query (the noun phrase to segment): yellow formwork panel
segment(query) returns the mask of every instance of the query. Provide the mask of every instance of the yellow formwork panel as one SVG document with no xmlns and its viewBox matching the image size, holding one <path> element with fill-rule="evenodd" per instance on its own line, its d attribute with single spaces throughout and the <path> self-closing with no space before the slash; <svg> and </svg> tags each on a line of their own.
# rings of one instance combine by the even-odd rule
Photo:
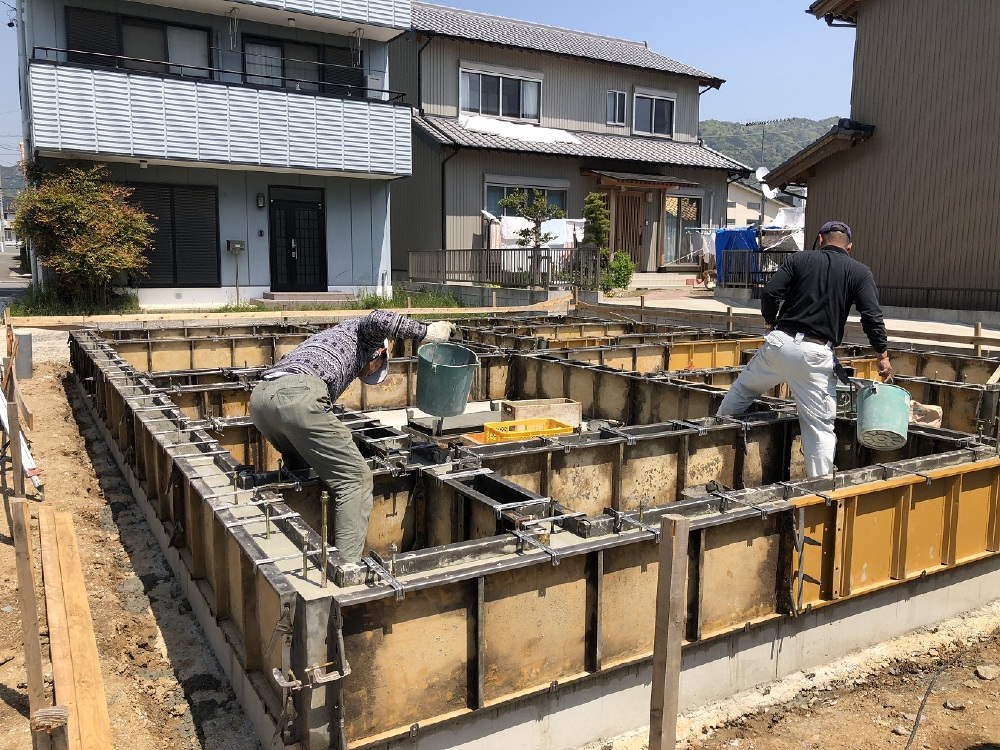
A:
<svg viewBox="0 0 1000 750">
<path fill-rule="evenodd" d="M 901 577 L 920 575 L 942 566 L 944 559 L 944 524 L 946 505 L 958 486 L 958 477 L 950 477 L 930 484 L 922 483 L 911 485 L 910 494 L 904 507 L 906 521 L 903 525 L 901 542 L 904 552 L 904 566 Z"/>
<path fill-rule="evenodd" d="M 741 352 L 759 348 L 764 340 L 759 338 L 748 339 L 717 340 L 700 342 L 676 342 L 670 345 L 669 370 L 707 369 L 737 366 L 741 364 Z"/>
<path fill-rule="evenodd" d="M 991 468 L 962 474 L 959 492 L 951 510 L 950 517 L 953 545 L 953 552 L 949 559 L 949 563 L 959 563 L 995 550 L 995 539 L 990 539 L 992 530 L 996 527 L 998 483 L 999 469 Z"/>
</svg>

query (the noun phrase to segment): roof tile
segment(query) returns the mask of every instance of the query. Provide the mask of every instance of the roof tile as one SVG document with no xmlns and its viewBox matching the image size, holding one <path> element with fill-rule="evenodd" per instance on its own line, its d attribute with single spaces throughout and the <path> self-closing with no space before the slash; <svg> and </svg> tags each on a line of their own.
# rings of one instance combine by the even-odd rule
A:
<svg viewBox="0 0 1000 750">
<path fill-rule="evenodd" d="M 581 143 L 538 143 L 471 131 L 463 127 L 456 118 L 414 115 L 414 125 L 437 143 L 479 149 L 630 161 L 652 163 L 668 166 L 721 169 L 749 174 L 752 169 L 701 144 L 678 142 L 665 139 L 621 136 L 580 132 L 572 132 Z"/>
<path fill-rule="evenodd" d="M 723 83 L 722 79 L 649 50 L 645 43 L 619 39 L 426 3 L 412 2 L 412 27 L 418 31 L 502 45 L 572 56 L 661 71 L 696 78 L 717 87 Z"/>
</svg>

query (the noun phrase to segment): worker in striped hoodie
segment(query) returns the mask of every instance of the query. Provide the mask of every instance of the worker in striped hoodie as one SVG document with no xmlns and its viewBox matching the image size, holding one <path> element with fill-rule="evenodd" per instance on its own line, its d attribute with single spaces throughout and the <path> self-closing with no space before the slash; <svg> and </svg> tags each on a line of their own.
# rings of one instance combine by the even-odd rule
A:
<svg viewBox="0 0 1000 750">
<path fill-rule="evenodd" d="M 343 557 L 355 562 L 362 557 L 373 500 L 372 472 L 354 442 L 350 430 L 333 415 L 333 404 L 356 378 L 369 385 L 381 384 L 388 372 L 388 339 L 403 338 L 439 343 L 462 338 L 459 329 L 450 322 L 424 323 L 395 313 L 376 310 L 361 318 L 351 319 L 312 336 L 263 372 L 251 396 L 249 411 L 254 425 L 281 453 L 285 464 L 292 470 L 312 467 L 329 489 L 336 503 L 335 544 Z"/>
</svg>

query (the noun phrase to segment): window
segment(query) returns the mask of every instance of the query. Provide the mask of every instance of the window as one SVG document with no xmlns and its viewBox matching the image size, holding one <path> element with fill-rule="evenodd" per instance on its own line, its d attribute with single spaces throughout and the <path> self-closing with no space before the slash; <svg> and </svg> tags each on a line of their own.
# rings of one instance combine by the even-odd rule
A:
<svg viewBox="0 0 1000 750">
<path fill-rule="evenodd" d="M 728 226 L 732 226 L 736 224 L 736 222 L 735 218 L 727 218 L 726 221 L 726 225 Z"/>
<path fill-rule="evenodd" d="M 540 81 L 512 76 L 462 70 L 460 76 L 460 104 L 462 112 L 475 114 L 538 121 L 540 112 Z"/>
<path fill-rule="evenodd" d="M 728 201 L 727 204 L 727 208 L 730 209 L 734 209 L 738 206 L 737 205 L 736 201 Z"/>
<path fill-rule="evenodd" d="M 217 192 L 216 187 L 151 184 L 134 184 L 131 199 L 151 215 L 149 220 L 155 229 L 147 255 L 150 261 L 144 275 L 136 279 L 139 287 L 220 287 L 220 261 L 217 204 Z"/>
<path fill-rule="evenodd" d="M 626 125 L 626 93 L 622 91 L 609 90 L 607 93 L 607 111 L 606 120 L 607 124 L 618 125 Z"/>
<path fill-rule="evenodd" d="M 66 9 L 68 61 L 90 65 L 113 66 L 156 73 L 200 77 L 210 77 L 209 33 L 207 29 L 163 23 L 70 7 Z"/>
<path fill-rule="evenodd" d="M 747 210 L 751 211 L 755 211 L 759 212 L 761 209 L 761 202 L 747 202 Z"/>
<path fill-rule="evenodd" d="M 279 40 L 244 37 L 244 64 L 245 82 L 256 85 L 282 87 L 300 91 L 322 91 L 343 96 L 364 96 L 366 92 L 361 53 L 346 48 L 328 47 Z"/>
<path fill-rule="evenodd" d="M 702 199 L 697 197 L 688 197 L 666 196 L 664 206 L 664 255 L 666 262 L 672 262 L 684 256 L 687 252 L 684 248 L 686 230 L 701 227 L 701 219 Z"/>
<path fill-rule="evenodd" d="M 515 192 L 529 192 L 528 199 L 533 201 L 534 197 L 531 193 L 539 192 L 544 194 L 548 203 L 557 206 L 565 211 L 567 204 L 567 191 L 563 189 L 557 189 L 523 186 L 487 185 L 486 196 L 486 210 L 496 217 L 517 215 L 513 212 L 503 209 L 499 205 L 500 200 Z"/>
<path fill-rule="evenodd" d="M 666 98 L 636 94 L 634 101 L 634 132 L 667 136 L 673 136 L 674 101 Z"/>
</svg>

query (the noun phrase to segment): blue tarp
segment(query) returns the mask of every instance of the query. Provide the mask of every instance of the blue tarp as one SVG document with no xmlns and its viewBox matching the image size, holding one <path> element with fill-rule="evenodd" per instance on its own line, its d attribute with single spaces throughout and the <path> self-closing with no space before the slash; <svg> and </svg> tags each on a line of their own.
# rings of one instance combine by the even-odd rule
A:
<svg viewBox="0 0 1000 750">
<path fill-rule="evenodd" d="M 746 281 L 748 274 L 753 273 L 756 277 L 760 272 L 756 253 L 736 253 L 731 262 L 727 251 L 734 250 L 758 250 L 757 233 L 756 228 L 742 228 L 740 229 L 718 229 L 716 236 L 716 256 L 718 279 L 721 284 L 728 282 Z M 747 258 L 752 266 L 747 268 Z"/>
</svg>

